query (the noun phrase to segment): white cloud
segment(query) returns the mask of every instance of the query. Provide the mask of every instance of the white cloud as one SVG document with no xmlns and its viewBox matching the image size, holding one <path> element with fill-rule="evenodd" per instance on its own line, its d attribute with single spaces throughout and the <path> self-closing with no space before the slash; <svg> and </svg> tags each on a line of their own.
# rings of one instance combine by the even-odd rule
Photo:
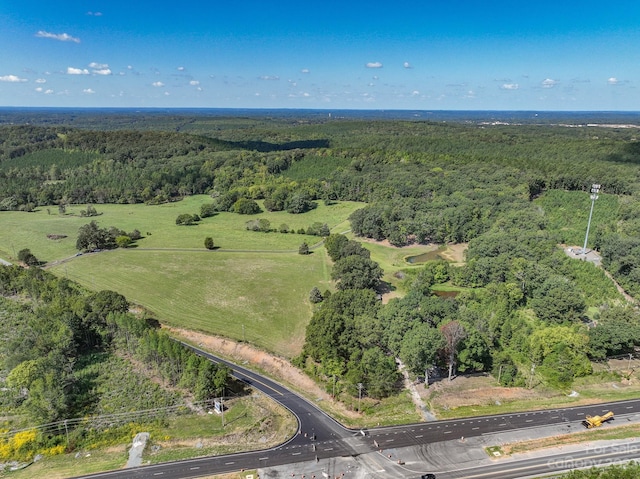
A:
<svg viewBox="0 0 640 479">
<path fill-rule="evenodd" d="M 519 85 L 516 83 L 506 83 L 502 85 L 501 88 L 505 90 L 515 90 L 519 89 Z"/>
<path fill-rule="evenodd" d="M 611 85 L 615 85 L 619 83 L 619 80 L 615 77 L 611 77 L 606 81 Z"/>
<path fill-rule="evenodd" d="M 39 87 L 35 88 L 35 91 L 38 92 L 42 92 L 43 90 L 43 88 L 42 87 Z"/>
<path fill-rule="evenodd" d="M 44 93 L 47 94 L 52 94 L 55 92 L 51 89 L 46 90 Z"/>
<path fill-rule="evenodd" d="M 108 68 L 103 68 L 105 69 L 93 70 L 92 72 L 93 74 L 100 75 L 111 75 L 112 73 L 112 71 Z"/>
<path fill-rule="evenodd" d="M 409 69 L 413 68 L 411 64 L 410 63 L 405 61 L 403 64 L 403 67 L 407 69 Z"/>
<path fill-rule="evenodd" d="M 85 89 L 83 91 L 84 94 L 93 94 L 96 92 L 93 89 L 89 88 Z"/>
<path fill-rule="evenodd" d="M 167 91 L 165 91 L 164 94 L 165 96 L 169 96 L 171 94 Z"/>
<path fill-rule="evenodd" d="M 133 66 L 132 65 L 128 65 L 127 68 L 129 70 L 133 70 Z"/>
<path fill-rule="evenodd" d="M 67 74 L 72 75 L 88 75 L 89 73 L 88 69 L 83 69 L 71 67 L 67 67 Z"/>
<path fill-rule="evenodd" d="M 262 75 L 264 76 L 260 76 L 259 79 L 267 81 L 272 81 L 279 80 L 280 78 L 279 76 L 271 75 Z"/>
<path fill-rule="evenodd" d="M 303 68 L 301 71 L 301 73 L 306 74 L 310 73 L 310 70 L 306 68 Z"/>
<path fill-rule="evenodd" d="M 411 95 L 414 96 L 419 96 L 420 94 L 421 93 L 417 90 L 413 90 L 415 91 L 412 91 Z"/>
<path fill-rule="evenodd" d="M 165 84 L 164 83 L 160 81 L 157 81 L 152 83 L 152 86 L 157 87 L 163 87 Z"/>
<path fill-rule="evenodd" d="M 558 81 L 551 79 L 548 78 L 544 80 L 541 82 L 543 88 L 552 88 L 559 83 L 558 82 Z"/>
<path fill-rule="evenodd" d="M 369 62 L 364 65 L 368 68 L 382 68 L 383 66 L 384 65 L 380 62 Z"/>
<path fill-rule="evenodd" d="M 183 70 L 184 72 L 185 68 L 186 67 L 181 66 L 177 67 L 177 70 L 182 72 Z"/>
<path fill-rule="evenodd" d="M 35 36 L 41 38 L 48 38 L 57 40 L 62 41 L 68 41 L 78 43 L 80 43 L 80 39 L 72 36 L 66 33 L 56 34 L 41 30 L 36 33 Z"/>
<path fill-rule="evenodd" d="M 5 76 L 0 76 L 0 81 L 5 82 L 12 82 L 14 83 L 25 82 L 29 81 L 27 79 L 21 78 L 15 75 L 3 75 Z"/>
<path fill-rule="evenodd" d="M 46 83 L 47 80 L 42 78 L 40 78 L 35 80 L 35 83 L 40 84 Z"/>
<path fill-rule="evenodd" d="M 188 83 L 193 86 L 197 86 L 201 83 L 200 82 L 196 80 L 192 80 Z"/>
<path fill-rule="evenodd" d="M 109 65 L 105 63 L 103 63 L 91 62 L 89 65 L 90 68 L 99 69 L 104 69 L 109 68 Z"/>
<path fill-rule="evenodd" d="M 95 16 L 99 17 L 103 15 L 102 12 L 93 12 L 89 11 L 88 10 L 87 15 L 91 16 Z"/>
</svg>

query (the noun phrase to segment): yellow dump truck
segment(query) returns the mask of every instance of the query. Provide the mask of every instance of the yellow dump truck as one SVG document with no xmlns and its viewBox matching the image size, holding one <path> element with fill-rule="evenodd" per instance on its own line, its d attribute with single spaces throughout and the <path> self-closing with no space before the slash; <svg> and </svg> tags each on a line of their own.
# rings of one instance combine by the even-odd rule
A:
<svg viewBox="0 0 640 479">
<path fill-rule="evenodd" d="M 604 423 L 614 418 L 614 414 L 611 410 L 605 414 L 601 416 L 593 416 L 587 415 L 585 419 L 582 423 L 586 428 L 592 428 L 601 426 Z"/>
</svg>

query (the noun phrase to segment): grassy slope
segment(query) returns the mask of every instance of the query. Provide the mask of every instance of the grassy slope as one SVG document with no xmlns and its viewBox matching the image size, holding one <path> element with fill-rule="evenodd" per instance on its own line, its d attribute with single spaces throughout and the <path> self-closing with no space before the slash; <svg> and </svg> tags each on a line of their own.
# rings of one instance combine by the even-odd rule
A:
<svg viewBox="0 0 640 479">
<path fill-rule="evenodd" d="M 324 249 L 319 249 L 313 255 L 303 256 L 293 253 L 245 253 L 161 251 L 118 250 L 85 256 L 55 267 L 53 271 L 96 290 L 107 289 L 126 295 L 129 300 L 148 308 L 157 319 L 167 324 L 248 341 L 266 349 L 287 356 L 297 355 L 304 339 L 304 329 L 311 313 L 308 295 L 313 286 L 327 286 L 323 265 L 326 260 Z"/>
<path fill-rule="evenodd" d="M 70 260 L 50 268 L 55 274 L 64 275 L 94 290 L 109 289 L 122 293 L 131 301 L 147 307 L 162 322 L 251 342 L 266 349 L 288 357 L 297 354 L 301 348 L 306 324 L 310 316 L 309 291 L 316 285 L 322 290 L 330 288 L 328 260 L 324 248 L 316 248 L 310 256 L 297 254 L 298 246 L 304 241 L 311 245 L 319 241 L 318 237 L 294 234 L 248 232 L 245 228 L 246 221 L 255 218 L 267 218 L 275 229 L 284 222 L 292 228 L 308 227 L 314 222 L 326 223 L 337 231 L 343 229 L 345 218 L 361 204 L 344 202 L 329 206 L 320 204 L 317 209 L 303 215 L 265 212 L 252 216 L 224 213 L 204 220 L 196 226 L 175 226 L 175 218 L 182 213 L 199 213 L 200 204 L 211 201 L 207 196 L 194 196 L 180 202 L 156 206 L 134 205 L 97 205 L 96 209 L 101 215 L 95 218 L 101 227 L 115 226 L 129 232 L 137 227 L 146 237 L 135 248 L 74 257 L 77 229 L 91 219 L 75 216 L 85 205 L 68 207 L 67 215 L 59 216 L 53 207 L 49 215 L 45 207 L 37 213 L 0 212 L 0 256 L 9 259 L 22 248 L 29 248 L 39 259 L 50 262 L 66 258 Z M 203 245 L 205 236 L 211 236 L 220 250 L 206 251 Z M 69 235 L 65 239 L 53 241 L 45 237 L 51 233 Z"/>
</svg>

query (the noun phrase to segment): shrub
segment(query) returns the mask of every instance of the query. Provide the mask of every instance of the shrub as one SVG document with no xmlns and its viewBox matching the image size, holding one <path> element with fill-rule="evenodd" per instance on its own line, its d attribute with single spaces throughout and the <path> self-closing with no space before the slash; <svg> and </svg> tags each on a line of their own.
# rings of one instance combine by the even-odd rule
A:
<svg viewBox="0 0 640 479">
<path fill-rule="evenodd" d="M 25 248 L 25 249 L 20 250 L 18 253 L 18 260 L 24 263 L 29 266 L 36 266 L 40 264 L 39 260 L 31 253 L 30 249 Z"/>
<path fill-rule="evenodd" d="M 197 215 L 193 215 L 185 213 L 184 214 L 180 214 L 176 219 L 176 225 L 192 225 L 199 221 L 200 221 L 200 217 Z"/>
<path fill-rule="evenodd" d="M 233 211 L 239 214 L 244 214 L 248 215 L 260 213 L 262 211 L 260 207 L 255 200 L 250 199 L 246 198 L 240 198 L 234 203 L 233 207 Z"/>
<path fill-rule="evenodd" d="M 129 236 L 125 235 L 121 235 L 116 237 L 115 242 L 116 240 L 116 245 L 120 248 L 126 248 L 130 246 L 132 244 L 133 240 Z"/>
</svg>

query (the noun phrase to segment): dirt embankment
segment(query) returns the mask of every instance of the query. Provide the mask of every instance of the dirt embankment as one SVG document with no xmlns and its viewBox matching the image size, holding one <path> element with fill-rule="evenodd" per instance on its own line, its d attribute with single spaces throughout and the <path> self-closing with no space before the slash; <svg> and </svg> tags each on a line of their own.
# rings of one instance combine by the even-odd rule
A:
<svg viewBox="0 0 640 479">
<path fill-rule="evenodd" d="M 253 347 L 246 343 L 240 343 L 224 338 L 208 335 L 201 333 L 173 327 L 163 327 L 176 336 L 182 338 L 211 352 L 231 359 L 239 364 L 249 363 L 253 367 L 265 372 L 270 376 L 290 387 L 303 392 L 305 396 L 331 403 L 331 408 L 346 417 L 357 417 L 356 413 L 345 408 L 341 403 L 334 401 L 332 397 L 318 386 L 314 381 L 288 361 Z"/>
</svg>

